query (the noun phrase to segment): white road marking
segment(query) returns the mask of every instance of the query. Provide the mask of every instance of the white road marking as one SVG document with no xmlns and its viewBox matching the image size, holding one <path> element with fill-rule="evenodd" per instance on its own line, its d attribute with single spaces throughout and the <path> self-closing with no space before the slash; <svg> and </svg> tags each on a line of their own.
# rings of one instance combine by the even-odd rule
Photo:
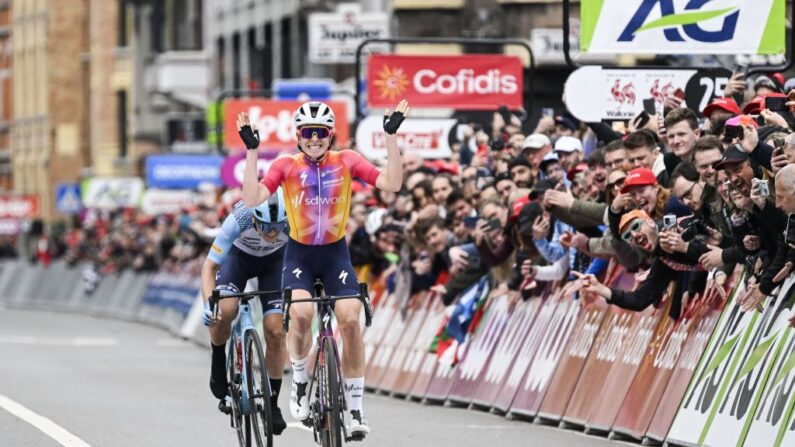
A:
<svg viewBox="0 0 795 447">
<path fill-rule="evenodd" d="M 193 346 L 192 342 L 176 338 L 165 338 L 161 339 L 157 339 L 154 344 L 159 347 L 180 347 Z"/>
<path fill-rule="evenodd" d="M 295 428 L 307 431 L 312 432 L 312 428 L 307 427 L 300 422 L 288 422 L 287 425 L 288 428 Z"/>
<path fill-rule="evenodd" d="M 90 445 L 51 420 L 34 412 L 21 404 L 3 395 L 0 395 L 0 407 L 33 426 L 63 446 L 68 447 L 90 447 Z"/>
<path fill-rule="evenodd" d="M 57 346 L 115 346 L 119 344 L 118 339 L 113 338 L 91 337 L 55 338 L 28 336 L 16 336 L 0 335 L 0 344 L 17 344 L 34 345 Z"/>
</svg>

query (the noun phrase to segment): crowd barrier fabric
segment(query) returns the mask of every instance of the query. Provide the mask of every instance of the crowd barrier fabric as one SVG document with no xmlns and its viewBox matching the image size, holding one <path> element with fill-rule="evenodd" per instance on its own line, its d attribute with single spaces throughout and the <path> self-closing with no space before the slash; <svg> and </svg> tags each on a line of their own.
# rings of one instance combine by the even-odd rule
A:
<svg viewBox="0 0 795 447">
<path fill-rule="evenodd" d="M 419 297 L 421 304 L 415 312 L 415 317 L 424 321 L 418 328 L 412 343 L 406 347 L 405 355 L 399 366 L 391 390 L 392 396 L 401 397 L 409 395 L 414 385 L 420 378 L 421 369 L 430 355 L 433 362 L 433 355 L 429 353 L 429 348 L 435 335 L 435 331 L 444 319 L 444 307 L 439 296 L 435 292 Z"/>
</svg>

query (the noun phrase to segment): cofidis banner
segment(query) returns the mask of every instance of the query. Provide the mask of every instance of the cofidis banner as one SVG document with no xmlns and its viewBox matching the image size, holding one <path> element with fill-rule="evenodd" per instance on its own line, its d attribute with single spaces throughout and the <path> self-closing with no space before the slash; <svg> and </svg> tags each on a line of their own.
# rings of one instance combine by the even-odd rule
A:
<svg viewBox="0 0 795 447">
<path fill-rule="evenodd" d="M 428 107 L 451 108 L 470 110 L 495 110 L 502 105 L 515 109 L 523 106 L 523 68 L 520 59 L 516 57 L 499 55 L 429 56 L 379 55 L 370 56 L 368 63 L 368 100 L 371 107 L 382 107 L 393 108 L 399 100 L 406 99 L 414 107 Z"/>
<path fill-rule="evenodd" d="M 581 5 L 582 40 L 581 47 L 585 53 L 697 54 L 782 54 L 785 50 L 785 0 L 582 0 Z"/>
</svg>

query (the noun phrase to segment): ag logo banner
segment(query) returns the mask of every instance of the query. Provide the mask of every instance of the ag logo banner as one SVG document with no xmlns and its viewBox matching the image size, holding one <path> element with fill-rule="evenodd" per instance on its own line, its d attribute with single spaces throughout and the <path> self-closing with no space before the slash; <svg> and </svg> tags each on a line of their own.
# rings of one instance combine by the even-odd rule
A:
<svg viewBox="0 0 795 447">
<path fill-rule="evenodd" d="M 588 53 L 700 54 L 782 54 L 785 50 L 785 0 L 582 0 L 581 12 L 582 32 L 581 50 Z"/>
</svg>

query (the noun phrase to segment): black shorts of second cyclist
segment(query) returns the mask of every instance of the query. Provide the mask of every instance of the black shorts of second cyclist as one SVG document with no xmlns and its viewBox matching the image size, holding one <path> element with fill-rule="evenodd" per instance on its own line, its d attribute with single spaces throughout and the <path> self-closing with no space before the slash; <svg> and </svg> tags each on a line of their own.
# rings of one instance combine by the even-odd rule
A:
<svg viewBox="0 0 795 447">
<path fill-rule="evenodd" d="M 282 280 L 283 287 L 305 290 L 313 294 L 315 278 L 322 278 L 325 289 L 325 294 L 331 296 L 354 295 L 358 293 L 358 280 L 354 269 L 351 263 L 350 254 L 344 239 L 330 244 L 317 246 L 301 244 L 289 238 L 286 248 Z"/>
<path fill-rule="evenodd" d="M 252 256 L 233 246 L 217 274 L 216 283 L 221 295 L 241 293 L 244 289 L 249 278 L 258 278 L 258 290 L 276 290 L 281 291 L 281 277 L 285 250 L 285 246 L 270 255 L 262 257 Z M 282 313 L 282 293 L 277 293 L 260 297 L 264 315 Z"/>
</svg>

